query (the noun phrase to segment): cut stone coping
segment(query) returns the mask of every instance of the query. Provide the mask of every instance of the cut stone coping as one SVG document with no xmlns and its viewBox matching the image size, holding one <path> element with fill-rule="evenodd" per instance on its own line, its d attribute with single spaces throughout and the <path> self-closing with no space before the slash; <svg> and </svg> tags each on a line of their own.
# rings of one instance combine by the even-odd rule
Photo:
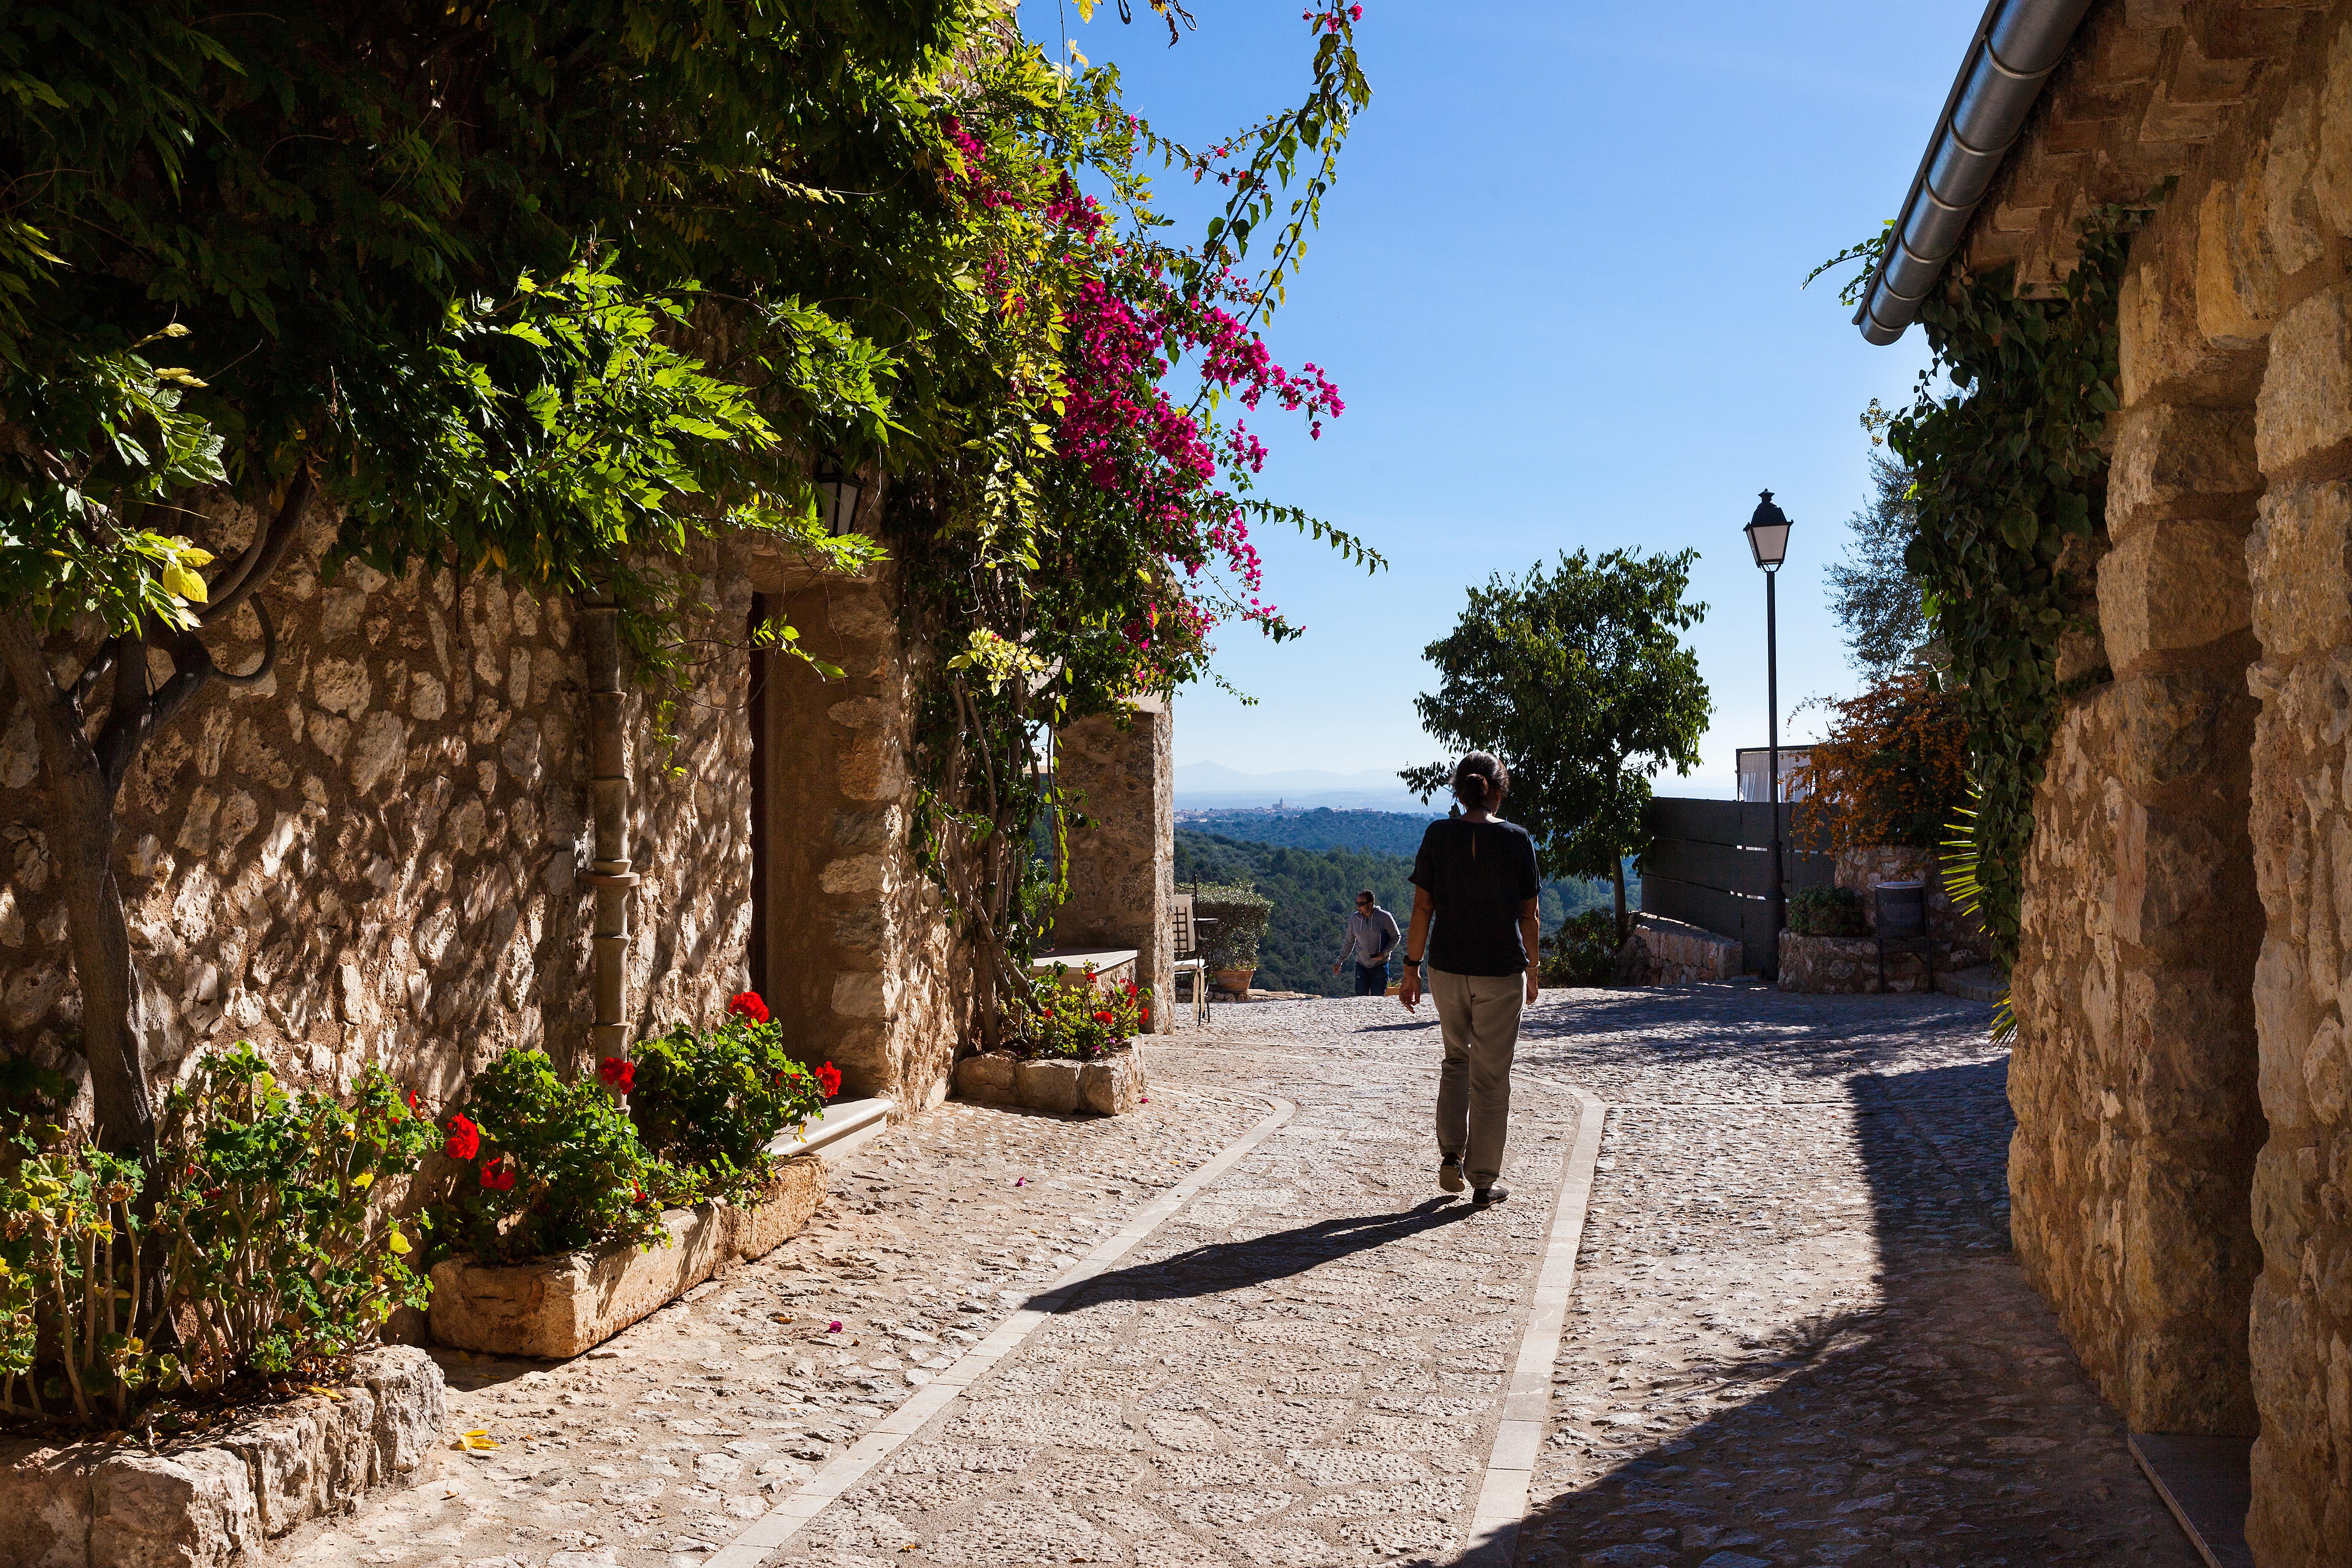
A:
<svg viewBox="0 0 2352 1568">
<path fill-rule="evenodd" d="M 1024 1059 L 1004 1052 L 982 1053 L 966 1058 L 957 1065 L 954 1082 L 956 1095 L 970 1102 L 1021 1108 L 1060 1114 L 1122 1114 L 1135 1110 L 1148 1090 L 1139 1036 L 1097 1060 L 1083 1062 L 1068 1058 Z"/>
<path fill-rule="evenodd" d="M 425 1352 L 409 1346 L 383 1346 L 358 1356 L 351 1378 L 326 1396 L 270 1407 L 201 1441 L 166 1443 L 154 1452 L 127 1440 L 53 1445 L 34 1439 L 0 1439 L 0 1560 L 21 1568 L 221 1568 L 314 1518 L 341 1511 L 365 1490 L 419 1480 L 443 1438 L 447 1409 L 442 1373 Z"/>
<path fill-rule="evenodd" d="M 2254 1568 L 2254 1560 L 2246 1540 L 2245 1527 L 2252 1499 L 2251 1437 L 2132 1433 L 2127 1439 L 2130 1452 L 2208 1568 Z"/>
<path fill-rule="evenodd" d="M 446 1346 L 507 1356 L 569 1359 L 607 1340 L 734 1262 L 762 1256 L 802 1230 L 824 1196 L 826 1156 L 805 1152 L 784 1161 L 761 1202 L 745 1207 L 717 1200 L 663 1215 L 667 1244 L 644 1248 L 627 1242 L 517 1264 L 488 1264 L 470 1258 L 449 1258 L 434 1267 L 428 1320 L 435 1342 Z"/>
<path fill-rule="evenodd" d="M 829 1163 L 835 1163 L 887 1130 L 893 1101 L 887 1097 L 832 1102 L 819 1117 L 796 1131 L 780 1134 L 767 1145 L 769 1153 L 782 1160 L 801 1153 L 824 1153 Z"/>
</svg>

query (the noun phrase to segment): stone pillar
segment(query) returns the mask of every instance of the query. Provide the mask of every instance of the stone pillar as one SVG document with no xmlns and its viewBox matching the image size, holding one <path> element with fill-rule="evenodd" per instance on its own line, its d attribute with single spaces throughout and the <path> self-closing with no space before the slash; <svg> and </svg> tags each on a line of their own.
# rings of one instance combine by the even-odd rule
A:
<svg viewBox="0 0 2352 1568">
<path fill-rule="evenodd" d="M 1154 993 L 1152 1032 L 1167 1032 L 1172 1010 L 1173 963 L 1171 922 L 1173 826 L 1172 717 L 1163 702 L 1139 699 L 1127 714 L 1086 719 L 1063 729 L 1056 737 L 1056 773 L 1066 801 L 1087 820 L 1070 834 L 1069 890 L 1054 926 L 1055 946 L 1097 945 L 1137 949 L 1139 980 Z"/>
<path fill-rule="evenodd" d="M 2251 1310 L 2255 1392 L 2261 1411 L 2248 1535 L 2259 1563 L 2300 1564 L 2352 1561 L 2352 1055 L 2347 1051 L 2345 987 L 2352 948 L 2352 812 L 2347 809 L 2347 735 L 2352 735 L 2352 285 L 2336 282 L 2285 310 L 2273 333 L 2257 412 L 2256 446 L 2267 488 L 2246 552 L 2261 660 L 2248 674 L 2261 706 L 2253 752 L 2252 837 L 2266 921 L 2253 996 L 2260 1042 L 2260 1087 L 2269 1131 L 2256 1170 L 2252 1208 L 2263 1257 Z"/>
<path fill-rule="evenodd" d="M 2259 1257 L 2247 1201 L 2262 1136 L 2252 994 L 2262 920 L 2247 826 L 2254 708 L 2244 679 L 2253 652 L 2244 548 L 2262 480 L 2254 467 L 2252 410 L 2147 403 L 2118 416 L 2108 510 L 2111 549 L 2097 567 L 2099 625 L 2114 676 L 2113 909 L 2121 1132 L 2133 1150 L 2119 1211 L 2125 1342 L 2120 1407 L 2136 1431 L 2250 1435 L 2256 1429 L 2244 1326 Z"/>
<path fill-rule="evenodd" d="M 761 961 L 770 1005 L 795 1054 L 813 1063 L 830 1059 L 843 1073 L 845 1096 L 888 1095 L 911 1112 L 944 1098 L 950 1064 L 971 1017 L 972 980 L 967 949 L 955 938 L 937 889 L 917 862 L 909 817 L 915 784 L 908 764 L 917 692 L 915 661 L 898 620 L 895 569 L 884 563 L 856 579 L 824 574 L 790 559 L 752 557 L 748 569 L 767 611 L 800 629 L 800 646 L 842 670 L 830 679 L 793 656 L 769 657 L 758 692 L 759 832 Z"/>
</svg>

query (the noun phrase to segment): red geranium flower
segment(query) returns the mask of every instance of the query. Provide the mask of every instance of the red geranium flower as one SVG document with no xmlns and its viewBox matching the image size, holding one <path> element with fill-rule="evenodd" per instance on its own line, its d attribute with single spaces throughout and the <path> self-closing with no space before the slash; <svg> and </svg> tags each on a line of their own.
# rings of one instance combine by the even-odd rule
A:
<svg viewBox="0 0 2352 1568">
<path fill-rule="evenodd" d="M 410 1111 L 416 1111 L 420 1110 L 419 1099 L 417 1094 L 414 1089 L 407 1091 L 405 1102 Z"/>
<path fill-rule="evenodd" d="M 628 1094 L 634 1089 L 634 1062 L 619 1058 L 607 1057 L 599 1064 L 598 1074 L 600 1080 L 617 1094 Z"/>
<path fill-rule="evenodd" d="M 837 1096 L 841 1086 L 841 1073 L 828 1059 L 817 1071 L 816 1076 L 820 1086 L 828 1099 Z"/>
<path fill-rule="evenodd" d="M 755 1024 L 764 1023 L 770 1020 L 770 1011 L 761 996 L 754 992 L 748 991 L 733 994 L 729 1003 L 728 1010 L 730 1015 Z"/>
<path fill-rule="evenodd" d="M 1104 1010 L 1095 1013 L 1094 1017 L 1097 1022 L 1108 1026 L 1116 1023 L 1115 1015 L 1109 1011 Z"/>
<path fill-rule="evenodd" d="M 454 1160 L 473 1160 L 478 1152 L 480 1139 L 478 1126 L 460 1112 L 452 1116 L 446 1125 L 447 1137 L 445 1142 L 445 1154 Z"/>
<path fill-rule="evenodd" d="M 480 1184 L 485 1189 L 495 1192 L 505 1192 L 512 1188 L 516 1181 L 516 1173 L 502 1153 L 484 1166 L 479 1173 Z"/>
</svg>

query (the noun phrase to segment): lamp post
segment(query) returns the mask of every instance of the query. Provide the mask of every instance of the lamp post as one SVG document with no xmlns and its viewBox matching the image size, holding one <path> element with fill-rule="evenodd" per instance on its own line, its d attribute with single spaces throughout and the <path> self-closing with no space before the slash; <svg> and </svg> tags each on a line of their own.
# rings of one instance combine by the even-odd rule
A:
<svg viewBox="0 0 2352 1568">
<path fill-rule="evenodd" d="M 1765 489 L 1745 530 L 1757 566 L 1765 573 L 1767 586 L 1768 690 L 1769 742 L 1767 802 L 1771 819 L 1772 852 L 1769 893 L 1768 980 L 1778 982 L 1778 938 L 1784 921 L 1783 850 L 1779 806 L 1780 800 L 1777 705 L 1777 627 L 1775 586 L 1777 572 L 1784 561 L 1791 521 L 1773 502 L 1771 490 Z"/>
</svg>

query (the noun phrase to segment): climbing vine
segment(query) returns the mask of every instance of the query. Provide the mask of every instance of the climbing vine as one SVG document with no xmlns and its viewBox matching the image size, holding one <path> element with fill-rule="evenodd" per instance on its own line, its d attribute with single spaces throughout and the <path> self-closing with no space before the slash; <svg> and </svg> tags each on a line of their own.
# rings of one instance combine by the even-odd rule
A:
<svg viewBox="0 0 2352 1568">
<path fill-rule="evenodd" d="M 1968 728 L 1971 773 L 1980 795 L 1974 847 L 1981 914 L 1998 961 L 2005 967 L 2016 954 L 2022 860 L 2032 834 L 2032 799 L 2063 696 L 2056 670 L 2060 641 L 2067 632 L 2093 630 L 2091 580 L 2068 545 L 2097 539 L 2104 530 L 2106 459 L 2100 445 L 2105 419 L 2117 406 L 2117 297 L 2129 237 L 2144 217 L 2141 208 L 2102 207 L 2083 222 L 2080 258 L 2058 299 L 2019 298 L 2008 269 L 1974 277 L 1954 272 L 1918 311 L 1935 358 L 1920 375 L 1913 405 L 1887 421 L 1886 441 L 1913 471 L 1918 523 L 1905 565 L 1924 585 L 1924 608 L 1948 659 L 1945 678 Z"/>
<path fill-rule="evenodd" d="M 940 658 L 919 723 L 917 845 L 974 947 L 981 1037 L 991 1046 L 1025 1032 L 1026 963 L 1063 890 L 1065 831 L 1084 803 L 1064 799 L 1048 759 L 1052 733 L 1067 723 L 1207 678 L 1213 631 L 1235 624 L 1283 641 L 1297 632 L 1266 600 L 1252 525 L 1292 525 L 1369 568 L 1380 558 L 1349 535 L 1254 493 L 1266 453 L 1249 420 L 1278 412 L 1298 417 L 1315 437 L 1344 405 L 1321 368 L 1277 364 L 1255 325 L 1280 299 L 1330 181 L 1349 120 L 1370 99 L 1352 46 L 1358 6 L 1307 12 L 1314 70 L 1305 103 L 1199 153 L 1160 135 L 1123 103 L 1115 69 L 1058 67 L 1014 35 L 965 58 L 969 90 L 950 104 L 944 131 L 957 155 L 942 179 L 965 223 L 971 353 L 942 346 L 936 374 L 996 386 L 994 395 L 952 398 L 992 416 L 956 451 L 942 448 L 893 489 L 890 533 L 908 564 L 919 628 Z M 1213 177 L 1233 194 L 1195 247 L 1171 245 L 1152 202 L 1151 163 L 1198 182 Z M 1242 272 L 1254 228 L 1275 237 L 1263 274 Z M 1276 192 L 1303 179 L 1283 221 Z"/>
</svg>

